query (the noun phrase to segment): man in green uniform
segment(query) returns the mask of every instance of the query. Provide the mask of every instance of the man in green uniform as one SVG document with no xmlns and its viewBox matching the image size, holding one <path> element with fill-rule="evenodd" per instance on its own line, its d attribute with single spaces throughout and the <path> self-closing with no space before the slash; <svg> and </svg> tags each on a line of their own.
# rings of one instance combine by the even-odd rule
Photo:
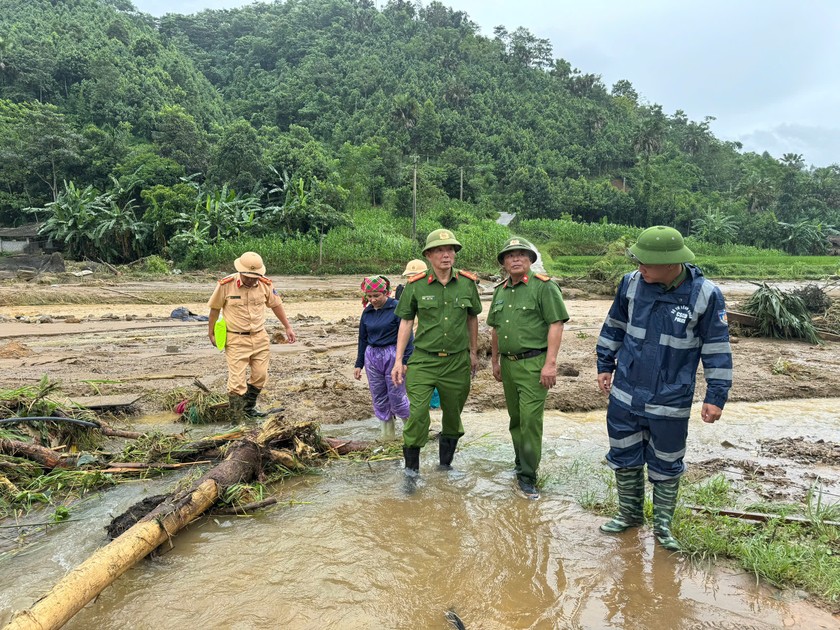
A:
<svg viewBox="0 0 840 630">
<path fill-rule="evenodd" d="M 491 345 L 493 374 L 497 381 L 502 382 L 510 421 L 509 428 L 514 446 L 517 487 L 526 498 L 537 500 L 540 496 L 536 487 L 537 471 L 541 458 L 544 408 L 548 390 L 556 384 L 556 360 L 560 345 L 565 321 L 569 319 L 559 288 L 546 274 L 530 274 L 531 265 L 537 260 L 536 251 L 527 240 L 514 236 L 507 241 L 498 255 L 498 260 L 510 277 L 495 288 L 487 323 L 492 329 Z"/>
<path fill-rule="evenodd" d="M 410 278 L 396 308 L 396 315 L 402 319 L 398 333 L 395 364 L 391 374 L 393 382 L 398 385 L 405 380 L 410 406 L 410 415 L 403 428 L 405 468 L 408 476 L 415 476 L 419 471 L 420 449 L 427 443 L 430 423 L 429 405 L 435 388 L 439 391 L 442 413 L 442 428 L 439 447 L 440 466 L 450 467 L 460 437 L 464 434 L 461 413 L 469 393 L 471 378 L 478 366 L 477 350 L 478 316 L 482 309 L 476 283 L 478 278 L 472 273 L 454 268 L 456 253 L 462 247 L 450 230 L 438 229 L 428 235 L 423 252 L 430 268 Z M 415 317 L 418 321 L 413 353 L 407 366 L 403 365 L 403 354 L 412 331 Z"/>
</svg>

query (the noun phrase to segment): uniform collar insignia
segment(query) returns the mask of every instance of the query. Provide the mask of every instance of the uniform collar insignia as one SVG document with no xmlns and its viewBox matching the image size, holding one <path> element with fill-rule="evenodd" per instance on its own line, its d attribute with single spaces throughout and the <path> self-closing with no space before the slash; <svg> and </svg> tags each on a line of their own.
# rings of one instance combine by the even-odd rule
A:
<svg viewBox="0 0 840 630">
<path fill-rule="evenodd" d="M 503 287 L 506 288 L 515 286 L 518 282 L 514 284 L 510 276 L 508 276 L 504 283 Z M 529 280 L 529 275 L 524 275 L 520 282 L 527 285 Z"/>
</svg>

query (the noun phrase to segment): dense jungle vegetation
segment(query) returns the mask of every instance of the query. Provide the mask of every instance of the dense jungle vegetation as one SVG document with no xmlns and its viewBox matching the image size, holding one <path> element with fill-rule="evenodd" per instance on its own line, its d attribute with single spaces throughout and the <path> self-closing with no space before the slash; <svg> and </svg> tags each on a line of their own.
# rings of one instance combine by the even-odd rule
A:
<svg viewBox="0 0 840 630">
<path fill-rule="evenodd" d="M 270 271 L 356 271 L 368 259 L 392 268 L 418 253 L 412 222 L 414 180 L 417 187 L 417 235 L 443 225 L 458 231 L 473 266 L 484 267 L 509 230 L 493 223 L 499 211 L 517 213 L 515 228 L 553 246 L 554 254 L 601 255 L 611 240 L 579 241 L 569 236 L 587 232 L 577 224 L 619 224 L 614 237 L 633 235 L 643 226 L 667 222 L 694 236 L 700 247 L 749 246 L 805 255 L 824 254 L 827 236 L 840 221 L 840 166 L 806 167 L 802 156 L 743 153 L 738 143 L 720 141 L 710 131 L 711 117 L 698 122 L 645 101 L 627 79 L 607 88 L 593 69 L 579 70 L 555 55 L 550 43 L 521 28 L 496 27 L 492 38 L 483 36 L 466 14 L 441 5 L 392 0 L 379 10 L 371 0 L 295 0 L 157 19 L 137 11 L 128 0 L 0 0 L 0 222 L 9 226 L 37 220 L 70 257 L 98 257 L 117 263 L 160 252 L 184 265 L 207 266 L 249 245 L 268 253 Z M 732 255 L 749 255 L 757 250 L 743 247 Z"/>
</svg>

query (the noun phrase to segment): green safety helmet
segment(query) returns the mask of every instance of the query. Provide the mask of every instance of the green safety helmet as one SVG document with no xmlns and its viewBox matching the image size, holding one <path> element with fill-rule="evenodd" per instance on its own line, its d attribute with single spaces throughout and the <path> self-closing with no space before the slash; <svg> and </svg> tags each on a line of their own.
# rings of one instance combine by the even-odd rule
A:
<svg viewBox="0 0 840 630">
<path fill-rule="evenodd" d="M 462 246 L 456 239 L 452 231 L 445 229 L 439 229 L 431 232 L 427 237 L 425 245 L 422 251 L 424 254 L 428 250 L 435 247 L 448 245 L 452 245 L 457 253 L 462 247 Z"/>
<path fill-rule="evenodd" d="M 497 259 L 500 265 L 503 265 L 504 256 L 507 252 L 519 250 L 526 251 L 532 264 L 537 261 L 537 254 L 533 245 L 527 240 L 517 236 L 515 236 L 508 239 L 498 254 Z"/>
<path fill-rule="evenodd" d="M 634 263 L 649 265 L 684 263 L 693 261 L 695 257 L 694 253 L 685 245 L 683 237 L 678 230 L 665 226 L 654 226 L 642 231 L 636 243 L 627 250 L 627 255 Z"/>
</svg>

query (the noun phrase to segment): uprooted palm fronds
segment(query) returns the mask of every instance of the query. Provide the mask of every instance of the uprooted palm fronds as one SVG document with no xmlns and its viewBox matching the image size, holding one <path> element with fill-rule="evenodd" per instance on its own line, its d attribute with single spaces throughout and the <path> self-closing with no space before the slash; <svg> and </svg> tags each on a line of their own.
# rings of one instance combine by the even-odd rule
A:
<svg viewBox="0 0 840 630">
<path fill-rule="evenodd" d="M 810 283 L 802 287 L 791 290 L 792 295 L 799 297 L 809 312 L 816 315 L 822 315 L 832 304 L 832 300 L 824 288 L 814 283 Z"/>
<path fill-rule="evenodd" d="M 840 334 L 840 300 L 835 300 L 821 316 L 814 318 L 814 324 L 819 328 L 836 334 Z"/>
<path fill-rule="evenodd" d="M 115 477 L 100 470 L 81 470 L 55 469 L 45 474 L 41 465 L 28 459 L 0 455 L 0 520 L 15 514 L 19 515 L 39 505 L 56 505 L 75 500 L 89 492 L 116 483 Z"/>
<path fill-rule="evenodd" d="M 24 386 L 16 389 L 0 391 L 0 419 L 23 418 L 38 417 L 38 421 L 22 421 L 16 425 L 19 431 L 25 432 L 41 444 L 54 446 L 61 445 L 77 448 L 81 450 L 94 450 L 103 443 L 103 435 L 95 415 L 88 410 L 78 409 L 64 409 L 60 403 L 50 397 L 60 392 L 58 382 L 50 381 L 46 373 L 37 385 Z M 87 422 L 96 426 L 86 426 L 82 423 L 62 422 L 62 418 Z"/>
<path fill-rule="evenodd" d="M 126 445 L 117 457 L 120 461 L 129 462 L 158 463 L 168 464 L 195 460 L 208 456 L 208 452 L 219 448 L 229 443 L 245 437 L 245 430 L 235 430 L 227 433 L 211 436 L 195 441 L 189 441 L 187 436 L 158 433 L 144 434 L 132 443 Z"/>
<path fill-rule="evenodd" d="M 59 391 L 59 383 L 51 382 L 45 373 L 37 385 L 24 386 L 16 389 L 0 391 L 0 416 L 7 417 L 19 415 L 24 416 L 51 416 L 60 405 L 48 397 Z"/>
<path fill-rule="evenodd" d="M 179 415 L 179 420 L 188 424 L 198 425 L 202 424 L 230 422 L 230 416 L 228 406 L 228 398 L 222 394 L 197 390 L 190 392 L 185 392 L 181 387 L 169 393 L 164 396 L 164 405 L 169 409 L 174 409 Z"/>
<path fill-rule="evenodd" d="M 744 311 L 755 317 L 758 331 L 761 336 L 786 339 L 795 338 L 801 338 L 813 344 L 821 343 L 808 310 L 800 297 L 771 286 L 761 283 L 756 291 L 752 294 L 743 307 Z"/>
</svg>

